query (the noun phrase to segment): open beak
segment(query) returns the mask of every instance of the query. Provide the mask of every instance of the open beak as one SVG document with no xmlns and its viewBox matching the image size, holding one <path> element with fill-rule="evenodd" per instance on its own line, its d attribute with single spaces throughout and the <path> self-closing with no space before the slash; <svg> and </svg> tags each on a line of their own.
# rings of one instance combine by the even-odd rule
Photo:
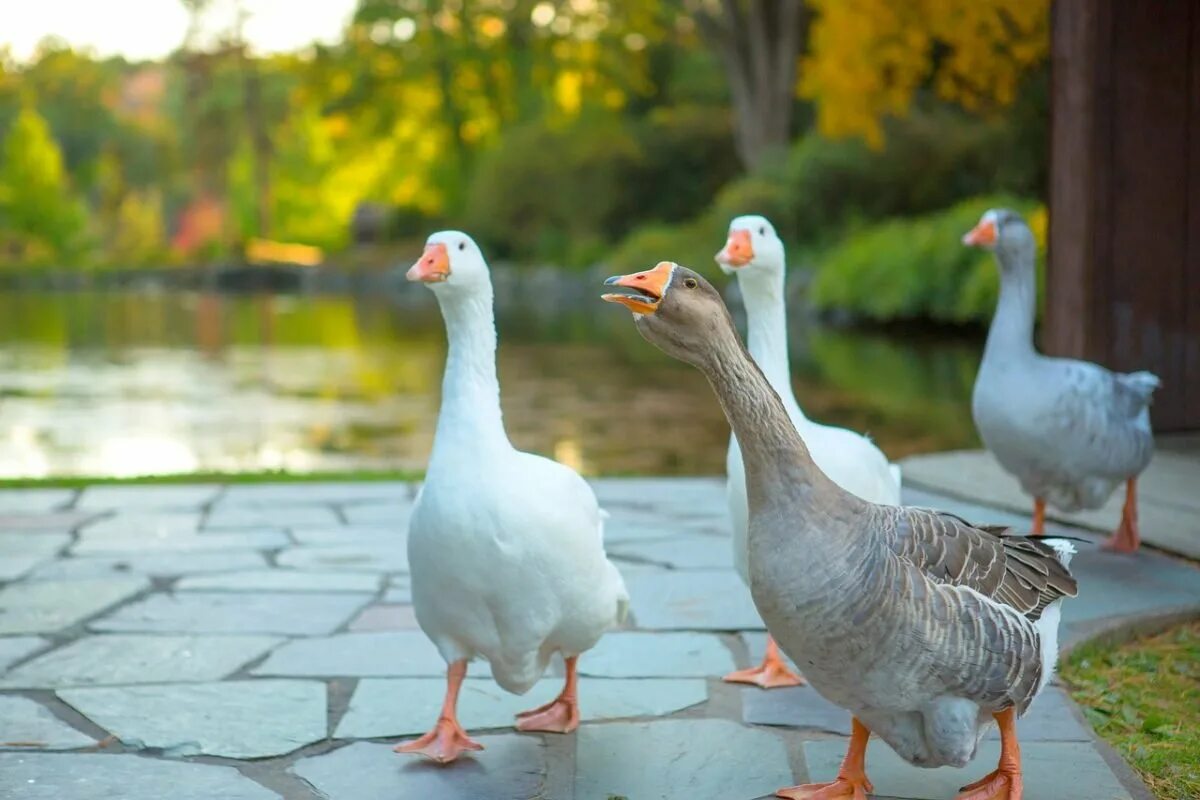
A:
<svg viewBox="0 0 1200 800">
<path fill-rule="evenodd" d="M 428 283 L 444 282 L 450 276 L 450 269 L 449 258 L 446 246 L 440 243 L 427 245 L 421 258 L 406 273 L 407 281 L 418 281 Z"/>
<path fill-rule="evenodd" d="M 983 220 L 979 223 L 970 231 L 963 236 L 962 241 L 964 245 L 988 247 L 994 246 L 996 242 L 996 227 L 994 221 L 990 220 Z"/>
<path fill-rule="evenodd" d="M 754 257 L 754 251 L 752 246 L 750 232 L 744 229 L 737 229 L 731 231 L 723 249 L 716 254 L 715 259 L 720 264 L 735 268 L 743 267 L 750 263 Z"/>
<path fill-rule="evenodd" d="M 607 293 L 601 296 L 603 300 L 624 305 L 636 314 L 652 314 L 656 311 L 670 281 L 675 265 L 665 261 L 648 270 L 627 275 L 614 276 L 605 280 L 605 285 L 619 286 L 631 290 L 632 293 Z"/>
</svg>

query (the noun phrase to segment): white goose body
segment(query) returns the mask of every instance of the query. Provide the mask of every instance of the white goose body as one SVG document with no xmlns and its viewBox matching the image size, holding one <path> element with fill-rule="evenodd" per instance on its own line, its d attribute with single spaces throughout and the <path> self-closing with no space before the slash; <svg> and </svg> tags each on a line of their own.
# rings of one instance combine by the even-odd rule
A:
<svg viewBox="0 0 1200 800">
<path fill-rule="evenodd" d="M 814 460 L 823 473 L 845 490 L 869 502 L 886 505 L 901 504 L 900 472 L 869 438 L 851 430 L 817 423 L 806 417 L 794 395 L 790 375 L 786 321 L 784 248 L 770 222 L 759 215 L 735 217 L 730 226 L 730 241 L 716 258 L 723 271 L 736 275 L 747 314 L 747 349 L 784 405 L 791 422 L 808 447 Z M 728 503 L 733 537 L 734 563 L 739 574 L 749 586 L 747 551 L 749 516 L 744 461 L 735 434 L 731 436 L 726 459 Z M 739 247 L 745 249 L 742 258 L 737 258 Z"/>
<path fill-rule="evenodd" d="M 433 286 L 446 321 L 449 343 L 441 409 L 426 478 L 411 518 L 408 541 L 414 608 L 420 626 L 448 663 L 482 657 L 489 661 L 495 681 L 509 692 L 524 693 L 541 677 L 553 652 L 571 658 L 593 647 L 605 631 L 621 623 L 629 602 L 623 580 L 603 551 L 603 513 L 590 486 L 574 470 L 552 460 L 516 450 L 509 441 L 502 422 L 495 365 L 496 344 L 490 279 L 478 248 L 463 233 L 449 232 L 431 238 L 446 237 L 457 285 L 443 284 Z"/>
</svg>

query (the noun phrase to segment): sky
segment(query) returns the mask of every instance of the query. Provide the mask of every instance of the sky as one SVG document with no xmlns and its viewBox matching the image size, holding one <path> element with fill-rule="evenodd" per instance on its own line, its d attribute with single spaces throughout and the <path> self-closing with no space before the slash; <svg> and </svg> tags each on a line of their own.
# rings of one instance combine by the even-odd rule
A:
<svg viewBox="0 0 1200 800">
<path fill-rule="evenodd" d="M 131 60 L 162 58 L 180 46 L 187 30 L 189 16 L 180 0 L 0 0 L 0 48 L 7 46 L 17 61 L 28 61 L 41 38 L 52 35 L 65 39 L 73 48 L 90 48 L 99 56 L 122 55 Z M 338 40 L 355 6 L 355 0 L 240 0 L 248 15 L 245 26 L 246 37 L 255 51 L 266 53 L 299 49 L 315 41 L 330 43 Z M 209 35 L 227 28 L 236 17 L 237 0 L 212 0 L 212 9 L 204 15 L 201 31 Z"/>
</svg>

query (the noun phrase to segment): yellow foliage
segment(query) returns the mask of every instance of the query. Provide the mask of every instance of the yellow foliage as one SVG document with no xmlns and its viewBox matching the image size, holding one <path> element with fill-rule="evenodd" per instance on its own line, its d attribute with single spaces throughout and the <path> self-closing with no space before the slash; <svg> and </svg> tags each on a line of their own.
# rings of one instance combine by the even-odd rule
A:
<svg viewBox="0 0 1200 800">
<path fill-rule="evenodd" d="M 914 0 L 905 4 L 883 0 L 809 0 L 817 14 L 810 31 L 809 53 L 802 62 L 798 89 L 801 96 L 816 102 L 820 132 L 832 137 L 861 136 L 874 148 L 882 144 L 881 120 L 887 116 L 904 114 L 917 88 L 929 80 L 939 96 L 974 111 L 1013 103 L 1022 74 L 1045 59 L 1048 50 L 1049 0 Z M 935 47 L 939 50 L 938 63 L 933 62 Z"/>
</svg>

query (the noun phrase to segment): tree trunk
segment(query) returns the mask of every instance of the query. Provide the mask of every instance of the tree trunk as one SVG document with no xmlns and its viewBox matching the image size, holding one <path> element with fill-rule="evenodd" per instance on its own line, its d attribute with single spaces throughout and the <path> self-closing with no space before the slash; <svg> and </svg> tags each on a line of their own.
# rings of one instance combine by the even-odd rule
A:
<svg viewBox="0 0 1200 800">
<path fill-rule="evenodd" d="M 721 0 L 720 10 L 702 11 L 694 15 L 701 34 L 717 52 L 725 68 L 733 103 L 735 143 L 740 159 L 749 170 L 758 167 L 771 151 L 786 147 L 790 136 L 798 58 L 808 20 L 801 0 Z"/>
</svg>

